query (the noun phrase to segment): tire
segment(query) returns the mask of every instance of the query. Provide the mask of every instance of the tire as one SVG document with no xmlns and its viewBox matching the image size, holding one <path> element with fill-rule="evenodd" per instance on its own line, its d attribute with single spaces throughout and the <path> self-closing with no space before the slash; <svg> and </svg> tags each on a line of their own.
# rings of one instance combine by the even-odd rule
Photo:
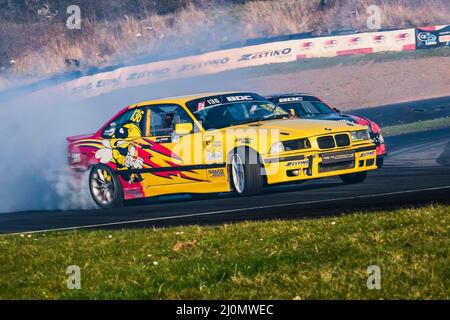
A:
<svg viewBox="0 0 450 320">
<path fill-rule="evenodd" d="M 122 186 L 118 178 L 111 168 L 103 164 L 99 164 L 92 167 L 89 176 L 89 186 L 91 195 L 96 204 L 101 208 L 107 208 L 122 207 L 124 202 Z"/>
<path fill-rule="evenodd" d="M 384 158 L 382 157 L 378 157 L 376 160 L 376 162 L 378 169 L 381 169 L 383 167 L 384 163 Z"/>
<path fill-rule="evenodd" d="M 365 171 L 366 172 L 361 172 L 343 175 L 340 176 L 341 180 L 346 184 L 355 184 L 363 182 L 367 177 L 367 172 Z"/>
<path fill-rule="evenodd" d="M 231 158 L 229 167 L 230 181 L 232 188 L 238 195 L 243 196 L 257 195 L 262 193 L 264 184 L 264 178 L 262 174 L 262 165 L 256 152 L 250 149 L 245 148 L 241 148 L 234 151 Z"/>
</svg>

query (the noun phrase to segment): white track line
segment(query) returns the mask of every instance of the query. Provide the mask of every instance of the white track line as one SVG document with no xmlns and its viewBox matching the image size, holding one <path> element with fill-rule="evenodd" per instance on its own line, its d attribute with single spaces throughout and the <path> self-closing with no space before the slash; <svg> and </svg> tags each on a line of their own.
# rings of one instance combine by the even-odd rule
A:
<svg viewBox="0 0 450 320">
<path fill-rule="evenodd" d="M 173 216 L 163 217 L 158 217 L 145 219 L 114 222 L 108 223 L 87 225 L 50 229 L 32 231 L 28 231 L 6 234 L 7 235 L 12 235 L 31 234 L 48 232 L 59 231 L 63 231 L 92 228 L 109 226 L 133 224 L 147 222 L 165 220 L 169 220 L 193 217 L 215 215 L 219 214 L 244 211 L 253 210 L 284 207 L 306 204 L 323 203 L 328 202 L 359 199 L 402 194 L 414 193 L 424 191 L 443 190 L 450 189 L 450 186 L 439 187 L 422 189 L 411 190 L 394 192 L 375 194 L 330 199 L 324 200 L 319 200 L 307 201 L 284 204 L 280 204 L 261 206 L 214 211 Z"/>
</svg>

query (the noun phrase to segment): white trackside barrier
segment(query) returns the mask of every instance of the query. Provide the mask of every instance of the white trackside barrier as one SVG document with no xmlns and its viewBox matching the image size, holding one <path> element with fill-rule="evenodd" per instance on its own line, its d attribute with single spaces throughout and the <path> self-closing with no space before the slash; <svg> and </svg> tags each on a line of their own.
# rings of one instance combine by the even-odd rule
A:
<svg viewBox="0 0 450 320">
<path fill-rule="evenodd" d="M 416 50 L 416 29 L 399 30 L 380 32 L 371 32 L 347 35 L 320 37 L 305 39 L 282 41 L 231 49 L 211 52 L 199 55 L 120 68 L 116 70 L 84 77 L 38 91 L 33 94 L 45 96 L 63 95 L 65 97 L 73 99 L 82 99 L 92 97 L 119 89 L 144 85 L 162 81 L 216 73 L 267 64 L 291 62 L 309 58 L 332 57 L 355 54 L 366 54 L 378 52 Z"/>
</svg>

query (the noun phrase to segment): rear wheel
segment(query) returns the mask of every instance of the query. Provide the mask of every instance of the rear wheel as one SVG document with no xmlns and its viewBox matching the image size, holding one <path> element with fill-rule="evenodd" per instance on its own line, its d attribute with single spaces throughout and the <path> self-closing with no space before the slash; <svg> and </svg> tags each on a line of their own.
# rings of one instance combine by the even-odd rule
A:
<svg viewBox="0 0 450 320">
<path fill-rule="evenodd" d="M 262 171 L 262 166 L 259 160 L 259 158 L 256 152 L 250 149 L 245 149 L 237 149 L 232 155 L 230 167 L 230 178 L 233 189 L 239 195 L 245 196 L 252 195 L 256 195 L 262 193 L 264 182 Z"/>
<path fill-rule="evenodd" d="M 342 175 L 340 177 L 345 184 L 355 184 L 363 182 L 367 177 L 367 172 L 357 172 L 359 173 L 354 173 L 350 174 Z"/>
<path fill-rule="evenodd" d="M 111 169 L 111 168 L 105 165 L 100 164 L 93 167 L 90 172 L 89 179 L 89 184 L 91 195 L 93 199 L 99 207 L 106 208 L 119 207 L 123 205 L 123 193 L 121 184 L 118 178 Z"/>
</svg>

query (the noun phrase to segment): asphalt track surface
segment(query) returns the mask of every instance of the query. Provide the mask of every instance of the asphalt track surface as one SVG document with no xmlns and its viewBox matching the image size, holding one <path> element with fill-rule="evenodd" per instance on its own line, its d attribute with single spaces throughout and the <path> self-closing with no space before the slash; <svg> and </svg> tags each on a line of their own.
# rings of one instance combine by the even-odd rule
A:
<svg viewBox="0 0 450 320">
<path fill-rule="evenodd" d="M 355 185 L 344 185 L 339 178 L 315 180 L 298 185 L 282 186 L 267 188 L 263 195 L 250 197 L 239 197 L 229 194 L 206 200 L 192 200 L 189 195 L 175 197 L 161 197 L 118 209 L 102 210 L 33 212 L 0 213 L 0 234 L 15 234 L 83 229 L 111 229 L 142 228 L 198 224 L 211 225 L 250 220 L 289 219 L 308 218 L 357 212 L 363 212 L 367 210 L 387 210 L 408 206 L 417 206 L 433 203 L 450 203 L 450 166 L 442 165 L 449 156 L 450 128 L 442 129 L 393 137 L 386 140 L 390 155 L 382 169 L 370 173 L 368 178 L 364 183 Z M 445 160 L 438 163 L 437 159 Z"/>
</svg>

